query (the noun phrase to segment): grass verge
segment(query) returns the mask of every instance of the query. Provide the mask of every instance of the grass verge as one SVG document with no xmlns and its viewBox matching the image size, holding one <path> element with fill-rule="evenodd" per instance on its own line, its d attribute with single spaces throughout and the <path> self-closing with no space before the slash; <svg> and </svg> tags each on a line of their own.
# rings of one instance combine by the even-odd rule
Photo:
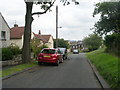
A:
<svg viewBox="0 0 120 90">
<path fill-rule="evenodd" d="M 99 72 L 108 83 L 109 84 L 111 88 L 118 88 L 116 89 L 120 88 L 118 84 L 118 82 L 120 82 L 118 78 L 118 72 L 119 74 L 118 67 L 118 61 L 120 61 L 120 58 L 117 57 L 108 53 L 106 53 L 104 52 L 105 48 L 101 48 L 101 49 L 91 52 L 87 53 L 87 56 L 96 67 Z"/>
<path fill-rule="evenodd" d="M 2 76 L 1 74 L 0 78 L 3 77 L 16 73 L 25 69 L 28 68 L 32 67 L 37 65 L 37 61 L 35 61 L 30 63 L 18 65 L 5 70 L 0 71 L 0 75 L 2 72 Z"/>
</svg>

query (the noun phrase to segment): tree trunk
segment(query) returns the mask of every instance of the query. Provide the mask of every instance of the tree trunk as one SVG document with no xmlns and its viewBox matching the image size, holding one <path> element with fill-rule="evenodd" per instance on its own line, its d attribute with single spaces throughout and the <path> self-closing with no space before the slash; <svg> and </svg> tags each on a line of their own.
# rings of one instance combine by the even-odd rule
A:
<svg viewBox="0 0 120 90">
<path fill-rule="evenodd" d="M 32 13 L 33 2 L 26 2 L 26 11 L 25 22 L 24 35 L 23 48 L 22 55 L 22 59 L 23 63 L 26 63 L 31 61 L 31 51 L 30 47 L 31 33 L 31 25 L 33 20 Z"/>
</svg>

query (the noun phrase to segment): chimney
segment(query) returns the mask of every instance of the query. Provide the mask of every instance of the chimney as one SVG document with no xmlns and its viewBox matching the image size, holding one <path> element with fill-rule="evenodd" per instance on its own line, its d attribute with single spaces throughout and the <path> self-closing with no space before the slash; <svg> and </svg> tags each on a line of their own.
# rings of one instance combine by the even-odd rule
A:
<svg viewBox="0 0 120 90">
<path fill-rule="evenodd" d="M 41 35 L 41 32 L 40 29 L 38 34 Z"/>
<path fill-rule="evenodd" d="M 18 24 L 14 24 L 14 27 L 18 27 Z"/>
</svg>

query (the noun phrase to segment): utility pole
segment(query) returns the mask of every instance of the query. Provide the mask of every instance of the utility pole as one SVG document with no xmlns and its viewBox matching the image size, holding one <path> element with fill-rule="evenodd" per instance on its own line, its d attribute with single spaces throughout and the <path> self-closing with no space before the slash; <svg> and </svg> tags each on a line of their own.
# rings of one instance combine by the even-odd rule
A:
<svg viewBox="0 0 120 90">
<path fill-rule="evenodd" d="M 56 6 L 56 49 L 58 46 L 58 6 Z"/>
</svg>

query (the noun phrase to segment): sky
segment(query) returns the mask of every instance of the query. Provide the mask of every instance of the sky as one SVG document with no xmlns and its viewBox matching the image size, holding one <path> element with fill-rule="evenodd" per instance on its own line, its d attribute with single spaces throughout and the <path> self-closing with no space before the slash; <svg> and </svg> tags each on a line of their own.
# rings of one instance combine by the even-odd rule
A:
<svg viewBox="0 0 120 90">
<path fill-rule="evenodd" d="M 54 39 L 56 36 L 56 5 L 58 5 L 58 26 L 63 28 L 58 28 L 58 37 L 67 40 L 82 40 L 88 35 L 93 33 L 92 29 L 91 31 L 90 29 L 94 27 L 95 21 L 96 23 L 99 19 L 99 15 L 94 18 L 93 16 L 92 18 L 92 14 L 93 12 L 95 7 L 94 5 L 99 2 L 101 1 L 99 0 L 78 0 L 80 4 L 79 5 L 75 5 L 72 3 L 69 5 L 65 6 L 64 7 L 62 3 L 56 2 L 54 6 L 51 9 L 52 11 L 45 14 L 41 15 L 40 16 L 36 15 L 33 16 L 34 20 L 32 24 L 32 32 L 36 33 L 37 34 L 41 29 L 41 34 L 51 34 L 53 37 Z M 20 26 L 25 26 L 25 22 L 26 6 L 24 0 L 12 0 L 11 2 L 8 0 L 2 0 L 0 4 L 0 11 L 11 29 L 13 27 L 15 23 L 19 25 Z M 34 5 L 33 8 L 33 12 L 40 11 L 40 6 L 38 5 Z"/>
</svg>

